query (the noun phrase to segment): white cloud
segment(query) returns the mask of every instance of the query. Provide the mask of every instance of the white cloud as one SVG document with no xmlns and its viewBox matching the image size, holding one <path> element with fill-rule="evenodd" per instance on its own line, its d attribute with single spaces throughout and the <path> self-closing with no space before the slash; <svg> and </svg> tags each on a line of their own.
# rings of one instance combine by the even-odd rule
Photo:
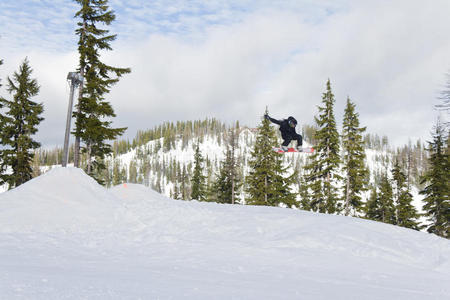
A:
<svg viewBox="0 0 450 300">
<path fill-rule="evenodd" d="M 167 120 L 173 121 L 209 117 L 216 117 L 225 121 L 239 120 L 241 124 L 256 125 L 267 104 L 274 117 L 293 115 L 302 123 L 311 123 L 325 89 L 326 80 L 330 77 L 336 100 L 335 114 L 340 124 L 347 95 L 356 103 L 362 126 L 368 126 L 368 132 L 388 135 L 395 144 L 407 143 L 409 137 L 427 139 L 435 116 L 432 108 L 450 65 L 450 42 L 446 35 L 450 32 L 449 1 L 441 0 L 425 3 L 421 1 L 350 1 L 292 2 L 261 1 L 256 5 L 252 2 L 238 1 L 225 3 L 221 1 L 191 2 L 188 6 L 185 1 L 145 2 L 135 0 L 130 2 L 111 1 L 111 5 L 118 13 L 117 21 L 111 31 L 118 34 L 118 41 L 113 44 L 114 51 L 104 56 L 112 66 L 132 67 L 132 73 L 126 76 L 113 88 L 109 97 L 116 111 L 115 126 L 129 126 L 129 136 L 134 136 L 136 130 L 148 128 Z M 59 142 L 52 128 L 64 123 L 68 94 L 65 76 L 76 67 L 76 53 L 55 54 L 55 45 L 76 41 L 72 28 L 43 37 L 43 48 L 36 47 L 30 61 L 42 86 L 40 98 L 46 100 L 46 127 L 41 128 L 42 136 L 50 144 Z M 18 31 L 24 45 L 16 46 L 14 57 L 29 55 L 27 43 L 34 45 L 41 36 L 26 38 L 25 27 L 16 24 L 13 30 Z M 4 57 L 6 66 L 0 67 L 0 76 L 18 68 L 19 59 L 14 60 L 10 55 Z M 67 22 L 55 17 L 55 24 Z M 5 47 L 0 45 L 0 53 L 5 53 Z M 41 26 L 32 24 L 33 29 Z"/>
<path fill-rule="evenodd" d="M 153 36 L 146 42 L 120 52 L 114 52 L 111 59 L 132 67 L 133 73 L 122 80 L 121 87 L 114 90 L 112 97 L 123 99 L 131 94 L 141 113 L 146 112 L 149 119 L 170 120 L 210 117 L 214 116 L 227 121 L 239 119 L 244 123 L 255 124 L 265 108 L 259 97 L 260 91 L 271 89 L 271 76 L 285 60 L 287 55 L 297 48 L 297 42 L 304 39 L 303 26 L 294 16 L 287 14 L 276 14 L 271 16 L 259 15 L 250 17 L 244 22 L 229 26 L 217 26 L 209 29 L 203 41 L 186 43 L 183 39 L 176 36 Z M 129 107 L 130 100 L 116 103 L 118 109 Z M 137 92 L 136 87 L 141 87 Z"/>
</svg>

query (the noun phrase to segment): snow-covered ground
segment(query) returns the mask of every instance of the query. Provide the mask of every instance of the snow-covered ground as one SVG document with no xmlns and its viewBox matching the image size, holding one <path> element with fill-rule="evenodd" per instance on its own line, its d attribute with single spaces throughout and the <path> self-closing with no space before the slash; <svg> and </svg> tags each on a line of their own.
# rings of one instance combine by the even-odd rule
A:
<svg viewBox="0 0 450 300">
<path fill-rule="evenodd" d="M 11 191 L 0 194 L 0 299 L 409 299 L 450 299 L 450 241 L 425 233 L 356 218 L 328 215 L 281 208 L 238 206 L 172 200 L 140 185 L 121 185 L 109 190 L 103 188 L 79 169 L 71 168 L 57 168 Z"/>
</svg>

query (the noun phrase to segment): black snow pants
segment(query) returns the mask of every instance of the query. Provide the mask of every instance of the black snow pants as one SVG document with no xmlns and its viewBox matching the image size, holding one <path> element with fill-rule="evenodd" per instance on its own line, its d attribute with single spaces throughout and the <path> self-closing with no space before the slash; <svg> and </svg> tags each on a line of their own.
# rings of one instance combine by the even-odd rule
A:
<svg viewBox="0 0 450 300">
<path fill-rule="evenodd" d="M 301 135 L 299 134 L 284 134 L 286 135 L 282 135 L 283 141 L 282 146 L 288 146 L 292 140 L 296 140 L 297 142 L 297 146 L 302 146 L 302 140 L 303 140 Z"/>
</svg>

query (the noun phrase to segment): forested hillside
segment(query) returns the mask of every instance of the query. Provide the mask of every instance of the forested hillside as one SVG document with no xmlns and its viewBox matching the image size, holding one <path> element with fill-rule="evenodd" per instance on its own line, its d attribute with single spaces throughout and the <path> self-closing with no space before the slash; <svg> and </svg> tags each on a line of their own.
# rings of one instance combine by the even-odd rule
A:
<svg viewBox="0 0 450 300">
<path fill-rule="evenodd" d="M 152 129 L 138 132 L 136 136 L 132 141 L 124 140 L 115 141 L 113 145 L 114 154 L 106 160 L 107 170 L 100 177 L 106 186 L 112 186 L 127 182 L 134 183 L 141 183 L 169 196 L 179 199 L 190 199 L 191 183 L 193 173 L 195 148 L 198 143 L 204 159 L 204 175 L 206 176 L 207 186 L 211 187 L 220 172 L 221 164 L 226 156 L 226 151 L 232 129 L 238 134 L 236 157 L 239 177 L 242 183 L 241 190 L 245 191 L 245 178 L 248 173 L 248 160 L 255 143 L 255 136 L 258 129 L 242 126 L 237 122 L 231 126 L 214 119 L 170 123 L 165 123 Z M 365 134 L 364 139 L 365 150 L 367 154 L 366 163 L 370 171 L 370 183 L 374 185 L 378 184 L 385 173 L 390 172 L 394 162 L 398 161 L 402 171 L 406 174 L 409 186 L 420 187 L 420 182 L 419 178 L 427 168 L 427 154 L 421 141 L 417 141 L 399 148 L 390 146 L 387 138 L 372 134 Z M 45 150 L 41 149 L 36 152 L 35 165 L 45 166 L 49 167 L 60 164 L 62 157 L 62 149 Z M 310 155 L 293 153 L 283 155 L 283 163 L 289 167 L 291 173 L 296 169 L 300 177 L 302 169 Z M 314 145 L 314 126 L 304 125 L 302 130 L 306 143 Z M 241 204 L 246 200 L 243 192 L 240 196 Z M 69 160 L 73 160 L 73 154 L 71 150 Z M 84 165 L 86 160 L 81 160 Z"/>
</svg>

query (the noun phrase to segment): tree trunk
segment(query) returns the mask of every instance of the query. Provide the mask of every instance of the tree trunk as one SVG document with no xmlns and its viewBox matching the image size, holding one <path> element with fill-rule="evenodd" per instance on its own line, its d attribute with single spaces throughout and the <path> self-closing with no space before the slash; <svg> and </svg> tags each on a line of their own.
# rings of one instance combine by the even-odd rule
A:
<svg viewBox="0 0 450 300">
<path fill-rule="evenodd" d="M 235 189 L 234 176 L 232 176 L 232 198 L 231 200 L 232 204 L 235 204 L 235 193 L 234 191 Z"/>
<path fill-rule="evenodd" d="M 267 206 L 268 203 L 268 199 L 267 190 L 268 185 L 267 176 L 265 176 L 265 187 L 264 200 Z"/>
<path fill-rule="evenodd" d="M 410 186 L 411 166 L 411 148 L 409 144 L 408 148 L 407 167 L 407 185 L 408 191 L 410 190 Z"/>
<path fill-rule="evenodd" d="M 233 131 L 231 133 L 231 176 L 232 188 L 231 203 L 234 204 L 235 204 L 235 170 L 236 172 L 235 153 L 236 144 L 235 137 L 236 139 L 234 128 Z"/>
<path fill-rule="evenodd" d="M 80 156 L 80 137 L 76 135 L 75 139 L 74 150 L 74 167 L 75 167 L 79 168 Z M 78 106 L 77 113 L 80 114 L 81 112 L 80 103 L 83 93 L 82 93 L 84 85 L 84 80 L 83 80 L 80 85 L 79 89 L 78 102 Z M 87 24 L 85 21 L 83 24 L 83 30 L 81 38 L 81 42 L 83 43 L 85 39 L 85 33 Z M 80 64 L 80 74 L 84 79 L 84 65 Z M 78 128 L 75 128 L 76 133 Z"/>
<path fill-rule="evenodd" d="M 91 174 L 91 145 L 89 142 L 86 147 L 87 147 L 87 173 L 88 175 Z"/>
<path fill-rule="evenodd" d="M 345 211 L 345 215 L 348 216 L 350 208 L 349 209 L 350 185 L 350 178 L 349 169 L 347 169 L 347 173 L 346 192 Z M 347 149 L 347 164 L 349 163 L 350 155 L 349 151 Z"/>
</svg>

